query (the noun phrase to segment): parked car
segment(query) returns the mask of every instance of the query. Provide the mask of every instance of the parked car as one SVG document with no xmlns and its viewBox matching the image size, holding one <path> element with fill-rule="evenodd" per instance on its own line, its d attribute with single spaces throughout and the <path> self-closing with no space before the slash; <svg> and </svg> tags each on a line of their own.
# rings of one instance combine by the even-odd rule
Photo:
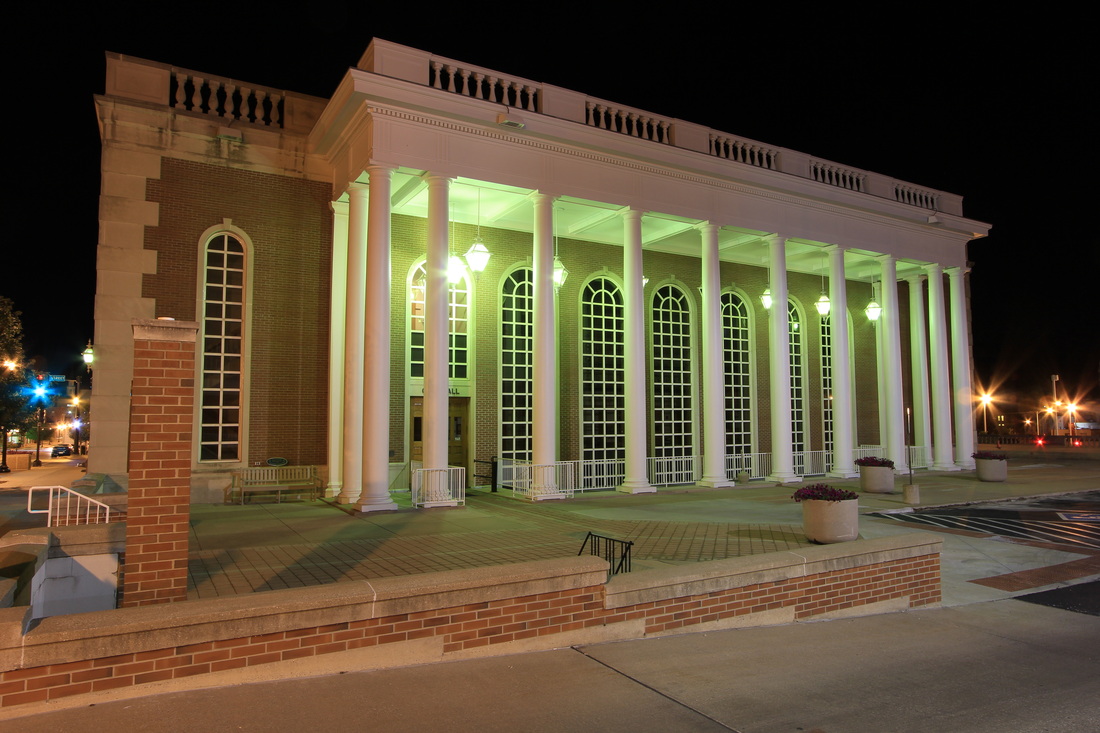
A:
<svg viewBox="0 0 1100 733">
<path fill-rule="evenodd" d="M 52 457 L 67 456 L 73 455 L 73 450 L 71 446 L 67 445 L 55 445 L 52 450 Z"/>
</svg>

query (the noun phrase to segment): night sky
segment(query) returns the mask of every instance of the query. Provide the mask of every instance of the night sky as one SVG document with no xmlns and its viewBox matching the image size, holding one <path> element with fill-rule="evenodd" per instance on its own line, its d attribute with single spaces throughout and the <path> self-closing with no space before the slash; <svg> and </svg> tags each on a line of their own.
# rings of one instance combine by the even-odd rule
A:
<svg viewBox="0 0 1100 733">
<path fill-rule="evenodd" d="M 1 290 L 22 311 L 27 355 L 41 355 L 53 373 L 73 372 L 92 330 L 99 179 L 99 139 L 92 95 L 103 92 L 105 50 L 327 98 L 375 36 L 466 62 L 585 93 L 964 196 L 965 216 L 993 224 L 991 235 L 970 245 L 975 361 L 979 384 L 1018 390 L 1024 398 L 1049 394 L 1050 374 L 1061 374 L 1061 387 L 1100 400 L 1100 246 L 1092 221 L 1097 166 L 1091 139 L 1095 119 L 1085 105 L 1095 94 L 1096 65 L 1080 18 L 936 13 L 921 5 L 879 6 L 874 15 L 840 12 L 809 14 L 790 5 L 771 16 L 732 5 L 672 3 L 660 10 L 622 3 L 613 12 L 582 5 L 453 4 L 451 11 L 376 11 L 377 3 L 328 2 L 305 5 L 295 16 L 277 16 L 273 3 L 196 3 L 161 12 L 152 6 L 116 2 L 66 9 L 8 11 L 9 35 L 30 39 L 17 54 L 12 43 L 6 49 L 10 133 L 7 228 Z"/>
</svg>

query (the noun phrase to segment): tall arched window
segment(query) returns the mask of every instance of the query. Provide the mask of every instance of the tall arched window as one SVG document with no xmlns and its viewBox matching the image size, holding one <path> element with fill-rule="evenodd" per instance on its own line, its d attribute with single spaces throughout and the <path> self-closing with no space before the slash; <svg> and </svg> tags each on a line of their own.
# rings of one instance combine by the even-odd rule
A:
<svg viewBox="0 0 1100 733">
<path fill-rule="evenodd" d="M 652 303 L 653 332 L 652 345 L 653 433 L 654 457 L 687 457 L 693 455 L 694 443 L 691 318 L 687 296 L 682 289 L 674 285 L 663 285 L 655 291 Z"/>
<path fill-rule="evenodd" d="M 200 416 L 199 461 L 240 461 L 242 429 L 242 384 L 244 345 L 246 250 L 242 241 L 229 232 L 218 232 L 205 245 L 203 310 L 202 385 Z"/>
<path fill-rule="evenodd" d="M 721 298 L 723 333 L 726 454 L 746 454 L 752 452 L 751 417 L 750 329 L 747 305 L 741 297 L 731 292 L 725 292 Z"/>
<path fill-rule="evenodd" d="M 625 457 L 625 365 L 624 342 L 624 309 L 622 292 L 614 282 L 607 278 L 596 277 L 583 287 L 581 298 L 581 419 L 582 459 L 586 461 L 623 461 Z M 626 468 L 617 476 L 601 473 L 609 482 L 621 482 Z"/>
<path fill-rule="evenodd" d="M 464 276 L 459 282 L 449 282 L 448 312 L 449 316 L 449 379 L 468 379 L 469 371 L 469 294 L 467 282 Z M 409 300 L 409 376 L 421 380 L 424 376 L 425 315 L 426 268 L 422 262 L 414 270 L 410 279 Z"/>
<path fill-rule="evenodd" d="M 823 412 L 823 448 L 825 452 L 825 466 L 828 471 L 832 466 L 834 441 L 833 404 L 833 396 L 831 315 L 824 315 L 820 320 L 821 377 Z"/>
<path fill-rule="evenodd" d="M 532 417 L 533 273 L 530 268 L 519 268 L 507 276 L 503 282 L 501 296 L 501 365 L 500 411 L 501 457 L 514 460 L 531 460 Z"/>
<path fill-rule="evenodd" d="M 788 302 L 788 318 L 790 349 L 790 379 L 791 397 L 792 447 L 795 463 L 795 472 L 800 475 L 804 475 L 806 466 L 803 453 L 806 449 L 805 422 L 805 357 L 801 318 L 799 311 L 793 302 Z"/>
</svg>

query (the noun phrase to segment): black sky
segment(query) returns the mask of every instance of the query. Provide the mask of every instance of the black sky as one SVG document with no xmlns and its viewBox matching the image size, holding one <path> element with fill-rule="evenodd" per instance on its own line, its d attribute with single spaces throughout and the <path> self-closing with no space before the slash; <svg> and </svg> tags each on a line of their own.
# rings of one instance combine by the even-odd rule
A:
<svg viewBox="0 0 1100 733">
<path fill-rule="evenodd" d="M 785 5 L 775 13 L 749 11 L 738 5 L 673 3 L 658 11 L 640 4 L 599 11 L 583 5 L 458 5 L 446 10 L 379 11 L 362 2 L 305 3 L 295 14 L 279 15 L 273 4 L 201 3 L 163 10 L 123 1 L 61 13 L 57 5 L 15 12 L 9 31 L 28 40 L 28 47 L 7 46 L 9 113 L 15 121 L 7 213 L 9 226 L 0 289 L 23 313 L 28 355 L 42 354 L 55 374 L 73 369 L 92 330 L 100 148 L 92 95 L 103 92 L 104 52 L 108 50 L 277 88 L 328 97 L 374 36 L 533 80 L 561 86 L 964 196 L 965 215 L 994 225 L 991 236 L 970 246 L 975 361 L 979 381 L 1037 394 L 1056 372 L 1066 387 L 1100 397 L 1096 387 L 1100 356 L 1100 249 L 1091 225 L 1096 164 L 1091 145 L 1096 66 L 1080 18 L 931 11 L 919 5 L 881 7 L 872 14 L 832 9 L 814 14 Z"/>
</svg>

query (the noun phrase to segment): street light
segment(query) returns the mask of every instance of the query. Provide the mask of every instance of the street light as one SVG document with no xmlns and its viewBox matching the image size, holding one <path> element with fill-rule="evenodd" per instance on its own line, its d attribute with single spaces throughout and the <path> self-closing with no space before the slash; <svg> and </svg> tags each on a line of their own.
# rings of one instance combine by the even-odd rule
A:
<svg viewBox="0 0 1100 733">
<path fill-rule="evenodd" d="M 993 399 L 991 395 L 987 393 L 983 393 L 980 397 L 980 400 L 983 406 L 983 433 L 988 434 L 988 416 L 989 406 Z"/>
<path fill-rule="evenodd" d="M 1069 431 L 1070 437 L 1074 435 L 1076 417 L 1075 415 L 1077 407 L 1076 403 L 1071 403 L 1067 405 L 1067 413 L 1070 417 L 1069 422 Z"/>
</svg>

